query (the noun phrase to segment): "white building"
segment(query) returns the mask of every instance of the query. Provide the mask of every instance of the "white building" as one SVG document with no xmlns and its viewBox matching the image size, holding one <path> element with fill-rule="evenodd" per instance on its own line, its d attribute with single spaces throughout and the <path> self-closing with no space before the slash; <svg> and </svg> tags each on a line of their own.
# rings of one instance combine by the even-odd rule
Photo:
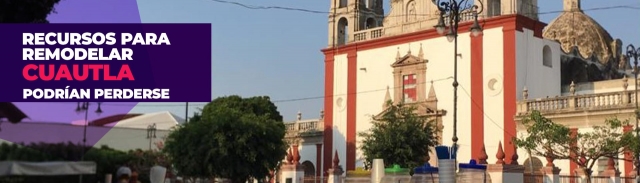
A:
<svg viewBox="0 0 640 183">
<path fill-rule="evenodd" d="M 470 12 L 463 12 L 457 43 L 458 63 L 457 137 L 459 146 L 458 161 L 466 161 L 478 158 L 482 153 L 481 149 L 485 144 L 491 160 L 499 142 L 503 144 L 506 157 L 511 157 L 515 150 L 511 139 L 523 129 L 518 129 L 519 116 L 533 109 L 544 109 L 553 102 L 539 103 L 530 99 L 560 96 L 576 96 L 568 90 L 574 81 L 573 91 L 578 94 L 589 94 L 615 92 L 619 95 L 624 95 L 622 78 L 630 67 L 628 60 L 621 55 L 622 45 L 621 40 L 614 40 L 598 23 L 582 12 L 579 0 L 564 0 L 564 12 L 548 25 L 538 20 L 537 0 L 485 0 L 480 22 L 484 30 L 482 34 L 476 37 L 470 35 L 469 30 L 473 22 Z M 429 0 L 405 0 L 391 1 L 391 11 L 383 16 L 382 0 L 357 1 L 353 0 L 332 0 L 329 18 L 329 46 L 321 51 L 325 54 L 325 92 L 324 111 L 319 120 L 299 121 L 288 124 L 290 138 L 301 140 L 300 155 L 308 176 L 320 175 L 329 168 L 333 156 L 336 151 L 345 170 L 352 170 L 364 164 L 358 145 L 361 140 L 357 133 L 371 128 L 371 116 L 381 113 L 386 100 L 409 103 L 419 106 L 418 114 L 432 116 L 443 129 L 440 142 L 445 145 L 452 145 L 453 129 L 454 94 L 452 85 L 454 74 L 454 45 L 432 28 L 437 22 L 438 8 Z M 581 130 L 589 130 L 591 125 L 604 122 L 604 118 L 615 115 L 626 119 L 634 110 L 618 96 L 616 102 L 609 99 L 609 103 L 621 104 L 621 109 L 595 113 L 587 112 L 600 105 L 584 104 L 580 107 L 564 110 L 560 106 L 543 112 L 556 121 Z M 576 169 L 575 164 L 560 160 L 555 163 L 566 175 Z M 625 164 L 618 169 L 626 174 L 632 169 L 630 162 L 620 161 Z M 526 152 L 517 151 L 521 158 L 525 156 Z M 536 101 L 558 100 L 551 98 Z M 310 128 L 314 133 L 306 133 Z M 432 157 L 432 164 L 437 164 Z"/>
<path fill-rule="evenodd" d="M 105 145 L 115 149 L 125 151 L 139 149 L 145 150 L 149 149 L 156 150 L 163 144 L 165 138 L 169 133 L 172 128 L 184 122 L 184 120 L 166 111 L 153 113 L 112 115 L 92 121 L 86 127 L 86 144 L 98 147 Z M 76 124 L 68 124 L 45 122 L 30 122 L 24 121 L 16 124 L 10 123 L 4 123 L 0 125 L 0 142 L 17 143 L 37 143 L 41 142 L 50 143 L 65 143 L 69 142 L 73 143 L 82 144 L 83 138 L 85 138 L 85 128 L 84 123 Z M 149 128 L 155 124 L 155 128 L 154 133 L 149 134 Z"/>
</svg>

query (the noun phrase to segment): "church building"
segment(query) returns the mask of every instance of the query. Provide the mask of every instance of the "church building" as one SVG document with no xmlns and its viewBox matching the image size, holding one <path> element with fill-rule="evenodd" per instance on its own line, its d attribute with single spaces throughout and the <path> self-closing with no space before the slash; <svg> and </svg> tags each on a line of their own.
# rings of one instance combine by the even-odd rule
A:
<svg viewBox="0 0 640 183">
<path fill-rule="evenodd" d="M 442 130 L 438 135 L 440 144 L 451 146 L 455 132 L 458 140 L 458 161 L 467 162 L 483 155 L 482 147 L 495 150 L 500 142 L 508 158 L 516 152 L 512 139 L 523 130 L 518 128 L 518 116 L 536 107 L 525 102 L 532 100 L 566 96 L 577 93 L 592 94 L 622 90 L 622 84 L 606 89 L 593 87 L 609 82 L 622 83 L 623 78 L 632 78 L 628 59 L 623 56 L 622 41 L 613 39 L 605 29 L 582 11 L 579 0 L 563 0 L 563 12 L 549 24 L 539 21 L 538 0 L 468 0 L 479 7 L 478 21 L 483 30 L 481 34 L 474 35 L 469 31 L 474 22 L 473 8 L 460 13 L 461 22 L 458 30 L 457 45 L 436 31 L 434 27 L 438 22 L 440 12 L 433 0 L 390 0 L 390 12 L 384 13 L 382 0 L 332 0 L 328 23 L 328 46 L 322 50 L 325 57 L 324 109 L 319 120 L 313 120 L 314 127 L 290 122 L 287 130 L 299 132 L 311 129 L 316 133 L 315 140 L 296 141 L 301 161 L 314 168 L 304 174 L 319 176 L 331 166 L 333 157 L 337 154 L 345 171 L 364 166 L 364 158 L 359 148 L 362 138 L 356 134 L 372 128 L 372 118 L 386 110 L 385 101 L 400 102 L 417 107 L 416 113 L 430 117 Z M 565 171 L 576 167 L 567 161 L 558 166 Z M 457 77 L 457 105 L 454 104 L 454 77 Z M 457 129 L 454 133 L 454 108 L 457 108 Z M 633 168 L 625 162 L 625 173 Z M 306 132 L 300 139 L 311 138 Z M 517 150 L 522 158 L 527 152 Z M 431 165 L 437 165 L 435 158 L 431 158 Z M 454 61 L 457 56 L 457 73 Z"/>
<path fill-rule="evenodd" d="M 439 8 L 430 0 L 401 0 L 391 1 L 391 11 L 383 17 L 381 1 L 335 0 L 329 15 L 329 46 L 323 50 L 325 63 L 324 140 L 324 157 L 332 157 L 335 150 L 344 161 L 345 170 L 351 170 L 364 165 L 358 143 L 362 140 L 357 134 L 370 128 L 372 117 L 384 111 L 385 100 L 418 106 L 418 114 L 431 116 L 442 129 L 440 143 L 446 145 L 452 145 L 453 129 L 453 99 L 454 56 L 457 56 L 458 99 L 457 103 L 457 133 L 459 148 L 458 159 L 465 161 L 478 156 L 483 144 L 496 144 L 501 140 L 508 157 L 514 150 L 510 134 L 517 134 L 514 119 L 516 112 L 516 102 L 525 82 L 538 90 L 529 90 L 529 97 L 560 95 L 560 70 L 552 68 L 560 66 L 560 43 L 542 38 L 543 23 L 537 19 L 537 1 L 509 0 L 483 1 L 480 9 L 484 9 L 479 16 L 483 31 L 479 36 L 473 36 L 468 32 L 473 22 L 471 9 L 461 13 L 457 49 L 458 55 L 454 54 L 455 45 L 435 30 L 439 15 Z M 332 158 L 324 158 L 323 167 L 330 164 Z M 531 73 L 531 77 L 526 77 L 526 73 Z M 477 5 L 481 3 L 469 1 Z"/>
</svg>

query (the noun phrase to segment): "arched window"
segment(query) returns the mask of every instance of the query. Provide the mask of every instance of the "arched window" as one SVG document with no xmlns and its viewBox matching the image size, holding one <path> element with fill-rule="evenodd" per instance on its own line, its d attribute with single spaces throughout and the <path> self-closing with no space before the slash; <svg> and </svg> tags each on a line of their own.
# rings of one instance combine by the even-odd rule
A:
<svg viewBox="0 0 640 183">
<path fill-rule="evenodd" d="M 301 165 L 304 171 L 304 179 L 303 183 L 314 183 L 318 181 L 320 180 L 316 180 L 319 175 L 316 175 L 316 172 L 315 167 L 313 163 L 309 161 L 304 161 Z"/>
<path fill-rule="evenodd" d="M 337 41 L 337 45 L 345 45 L 348 41 L 349 36 L 348 31 L 348 20 L 345 18 L 343 17 L 339 19 L 338 24 Z"/>
<path fill-rule="evenodd" d="M 595 174 L 597 172 L 599 174 L 600 174 L 607 170 L 608 166 L 608 164 L 609 158 L 605 157 L 602 157 L 597 160 L 597 171 L 594 171 Z M 617 171 L 619 168 L 619 163 L 616 161 L 614 161 L 614 167 Z M 616 158 L 618 157 L 613 157 Z"/>
<path fill-rule="evenodd" d="M 536 172 L 540 170 L 544 166 L 543 162 L 538 158 L 536 157 L 526 158 L 523 164 L 524 168 L 526 173 L 532 172 Z"/>
<path fill-rule="evenodd" d="M 376 24 L 377 22 L 372 18 L 367 18 L 367 19 L 365 23 L 365 29 L 375 28 L 377 26 Z"/>
<path fill-rule="evenodd" d="M 542 53 L 543 57 L 542 61 L 544 66 L 551 67 L 552 67 L 552 63 L 553 59 L 552 56 L 552 52 L 549 46 L 547 45 L 546 44 L 543 48 L 543 52 Z"/>
<path fill-rule="evenodd" d="M 347 6 L 348 4 L 348 0 L 338 0 L 339 2 L 339 7 L 337 8 L 342 8 Z"/>
<path fill-rule="evenodd" d="M 501 0 L 489 0 L 488 3 L 489 8 L 488 9 L 488 16 L 497 16 L 501 15 Z"/>
</svg>

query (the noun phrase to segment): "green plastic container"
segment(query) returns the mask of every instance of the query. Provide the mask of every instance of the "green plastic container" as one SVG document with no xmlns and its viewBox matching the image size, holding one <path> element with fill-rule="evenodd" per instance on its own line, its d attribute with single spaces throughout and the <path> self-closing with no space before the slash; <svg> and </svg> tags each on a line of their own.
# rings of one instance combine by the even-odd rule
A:
<svg viewBox="0 0 640 183">
<path fill-rule="evenodd" d="M 381 183 L 409 183 L 411 182 L 411 178 L 410 171 L 408 168 L 401 168 L 399 165 L 395 164 L 390 168 L 386 168 L 385 171 L 385 175 L 382 179 Z"/>
</svg>

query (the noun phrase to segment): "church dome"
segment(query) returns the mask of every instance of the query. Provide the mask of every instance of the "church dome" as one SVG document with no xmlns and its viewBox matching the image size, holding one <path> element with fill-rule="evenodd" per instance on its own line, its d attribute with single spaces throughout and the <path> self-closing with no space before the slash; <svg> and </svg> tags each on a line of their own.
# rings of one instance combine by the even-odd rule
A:
<svg viewBox="0 0 640 183">
<path fill-rule="evenodd" d="M 600 63 L 605 65 L 613 58 L 612 45 L 615 43 L 611 35 L 599 24 L 593 19 L 580 10 L 576 10 L 572 11 L 565 11 L 549 23 L 543 32 L 543 37 L 547 39 L 559 41 L 562 49 L 566 53 L 570 53 L 575 46 L 580 56 L 586 59 L 595 56 Z"/>
</svg>

